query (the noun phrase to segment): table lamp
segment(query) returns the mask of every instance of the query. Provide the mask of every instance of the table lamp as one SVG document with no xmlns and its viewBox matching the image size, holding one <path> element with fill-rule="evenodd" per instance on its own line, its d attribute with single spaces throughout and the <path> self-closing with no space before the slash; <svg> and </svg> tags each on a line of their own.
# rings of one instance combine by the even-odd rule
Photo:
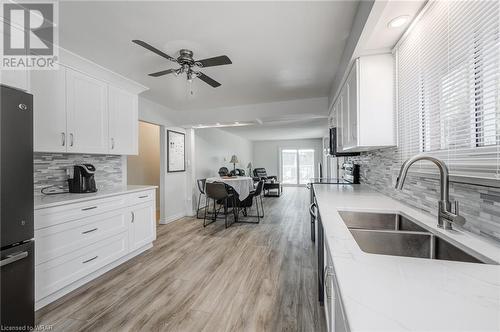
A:
<svg viewBox="0 0 500 332">
<path fill-rule="evenodd" d="M 235 175 L 236 173 L 236 169 L 235 167 L 236 163 L 239 163 L 238 159 L 236 155 L 232 155 L 230 162 L 231 163 L 233 164 L 233 169 Z"/>
</svg>

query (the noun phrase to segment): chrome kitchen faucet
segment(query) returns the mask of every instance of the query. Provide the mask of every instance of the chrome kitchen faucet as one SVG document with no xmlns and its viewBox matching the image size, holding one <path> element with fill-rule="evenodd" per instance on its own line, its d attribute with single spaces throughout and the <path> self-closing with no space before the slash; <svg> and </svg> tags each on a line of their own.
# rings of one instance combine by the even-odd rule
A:
<svg viewBox="0 0 500 332">
<path fill-rule="evenodd" d="M 441 160 L 437 158 L 423 154 L 419 154 L 405 161 L 402 166 L 395 186 L 397 190 L 402 190 L 409 168 L 417 161 L 426 160 L 433 162 L 439 169 L 440 173 L 440 200 L 438 206 L 438 225 L 436 226 L 449 230 L 453 229 L 451 224 L 455 223 L 461 226 L 466 222 L 465 218 L 459 215 L 459 201 L 454 201 L 455 208 L 453 213 L 451 210 L 451 204 L 449 200 L 449 171 L 447 165 Z"/>
</svg>

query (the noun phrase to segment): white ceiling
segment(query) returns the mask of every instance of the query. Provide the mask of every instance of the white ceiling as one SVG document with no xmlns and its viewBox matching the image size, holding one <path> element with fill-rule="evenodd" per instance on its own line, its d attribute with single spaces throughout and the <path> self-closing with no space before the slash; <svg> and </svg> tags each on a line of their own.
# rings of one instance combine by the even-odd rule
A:
<svg viewBox="0 0 500 332">
<path fill-rule="evenodd" d="M 304 139 L 313 138 L 319 138 L 325 136 L 327 132 L 327 118 L 322 118 L 305 119 L 294 121 L 280 121 L 251 126 L 219 128 L 220 129 L 253 141 L 270 140 Z"/>
<path fill-rule="evenodd" d="M 161 104 L 177 110 L 189 110 L 327 96 L 352 23 L 358 1 L 290 2 L 230 2 L 112 1 L 108 2 L 82 1 L 60 2 L 59 12 L 60 38 L 61 46 L 151 88 L 144 96 Z M 186 97 L 186 82 L 184 78 L 172 76 L 157 78 L 148 77 L 149 73 L 173 67 L 172 63 L 132 43 L 131 39 L 142 39 L 174 57 L 180 48 L 192 49 L 197 59 L 226 54 L 234 61 L 232 65 L 202 69 L 205 73 L 220 82 L 222 86 L 215 89 L 198 80 L 194 86 L 195 96 Z"/>
<path fill-rule="evenodd" d="M 354 56 L 358 56 L 375 53 L 379 53 L 382 51 L 391 51 L 392 49 L 404 33 L 418 14 L 426 2 L 426 0 L 380 0 L 375 3 L 360 40 Z M 409 16 L 408 22 L 400 27 L 396 28 L 392 28 L 388 26 L 389 22 L 393 19 L 405 15 Z"/>
</svg>

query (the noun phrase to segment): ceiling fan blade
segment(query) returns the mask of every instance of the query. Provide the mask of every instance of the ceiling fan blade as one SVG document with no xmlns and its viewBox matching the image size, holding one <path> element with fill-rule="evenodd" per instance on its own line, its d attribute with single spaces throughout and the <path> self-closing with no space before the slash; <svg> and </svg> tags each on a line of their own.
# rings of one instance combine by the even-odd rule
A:
<svg viewBox="0 0 500 332">
<path fill-rule="evenodd" d="M 136 44 L 141 46 L 173 62 L 177 62 L 177 60 L 171 56 L 154 47 L 147 43 L 143 41 L 139 40 L 132 40 L 132 42 L 136 43 Z"/>
<path fill-rule="evenodd" d="M 220 86 L 222 85 L 218 82 L 214 80 L 208 76 L 200 72 L 199 74 L 198 72 L 198 78 L 200 79 L 211 86 L 215 88 Z"/>
<path fill-rule="evenodd" d="M 219 56 L 205 59 L 196 61 L 196 64 L 202 67 L 207 67 L 223 65 L 232 64 L 232 61 L 225 55 L 221 55 L 223 56 Z"/>
<path fill-rule="evenodd" d="M 167 69 L 169 70 L 165 70 L 153 73 L 148 74 L 149 76 L 156 77 L 162 76 L 168 74 L 175 72 L 175 69 Z"/>
</svg>

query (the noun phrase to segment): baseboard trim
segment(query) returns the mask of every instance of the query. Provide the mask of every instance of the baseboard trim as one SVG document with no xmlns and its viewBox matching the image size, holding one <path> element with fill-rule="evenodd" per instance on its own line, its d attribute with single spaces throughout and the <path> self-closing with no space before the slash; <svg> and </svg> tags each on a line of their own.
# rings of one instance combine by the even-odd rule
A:
<svg viewBox="0 0 500 332">
<path fill-rule="evenodd" d="M 35 302 L 35 311 L 40 309 L 44 307 L 66 295 L 89 282 L 136 256 L 153 247 L 153 243 L 150 243 L 136 250 L 101 268 L 74 282 L 55 292 Z"/>
<path fill-rule="evenodd" d="M 168 217 L 162 218 L 161 217 L 159 223 L 162 224 L 167 224 L 174 221 L 184 217 L 186 216 L 186 213 L 182 213 L 182 212 Z"/>
</svg>

